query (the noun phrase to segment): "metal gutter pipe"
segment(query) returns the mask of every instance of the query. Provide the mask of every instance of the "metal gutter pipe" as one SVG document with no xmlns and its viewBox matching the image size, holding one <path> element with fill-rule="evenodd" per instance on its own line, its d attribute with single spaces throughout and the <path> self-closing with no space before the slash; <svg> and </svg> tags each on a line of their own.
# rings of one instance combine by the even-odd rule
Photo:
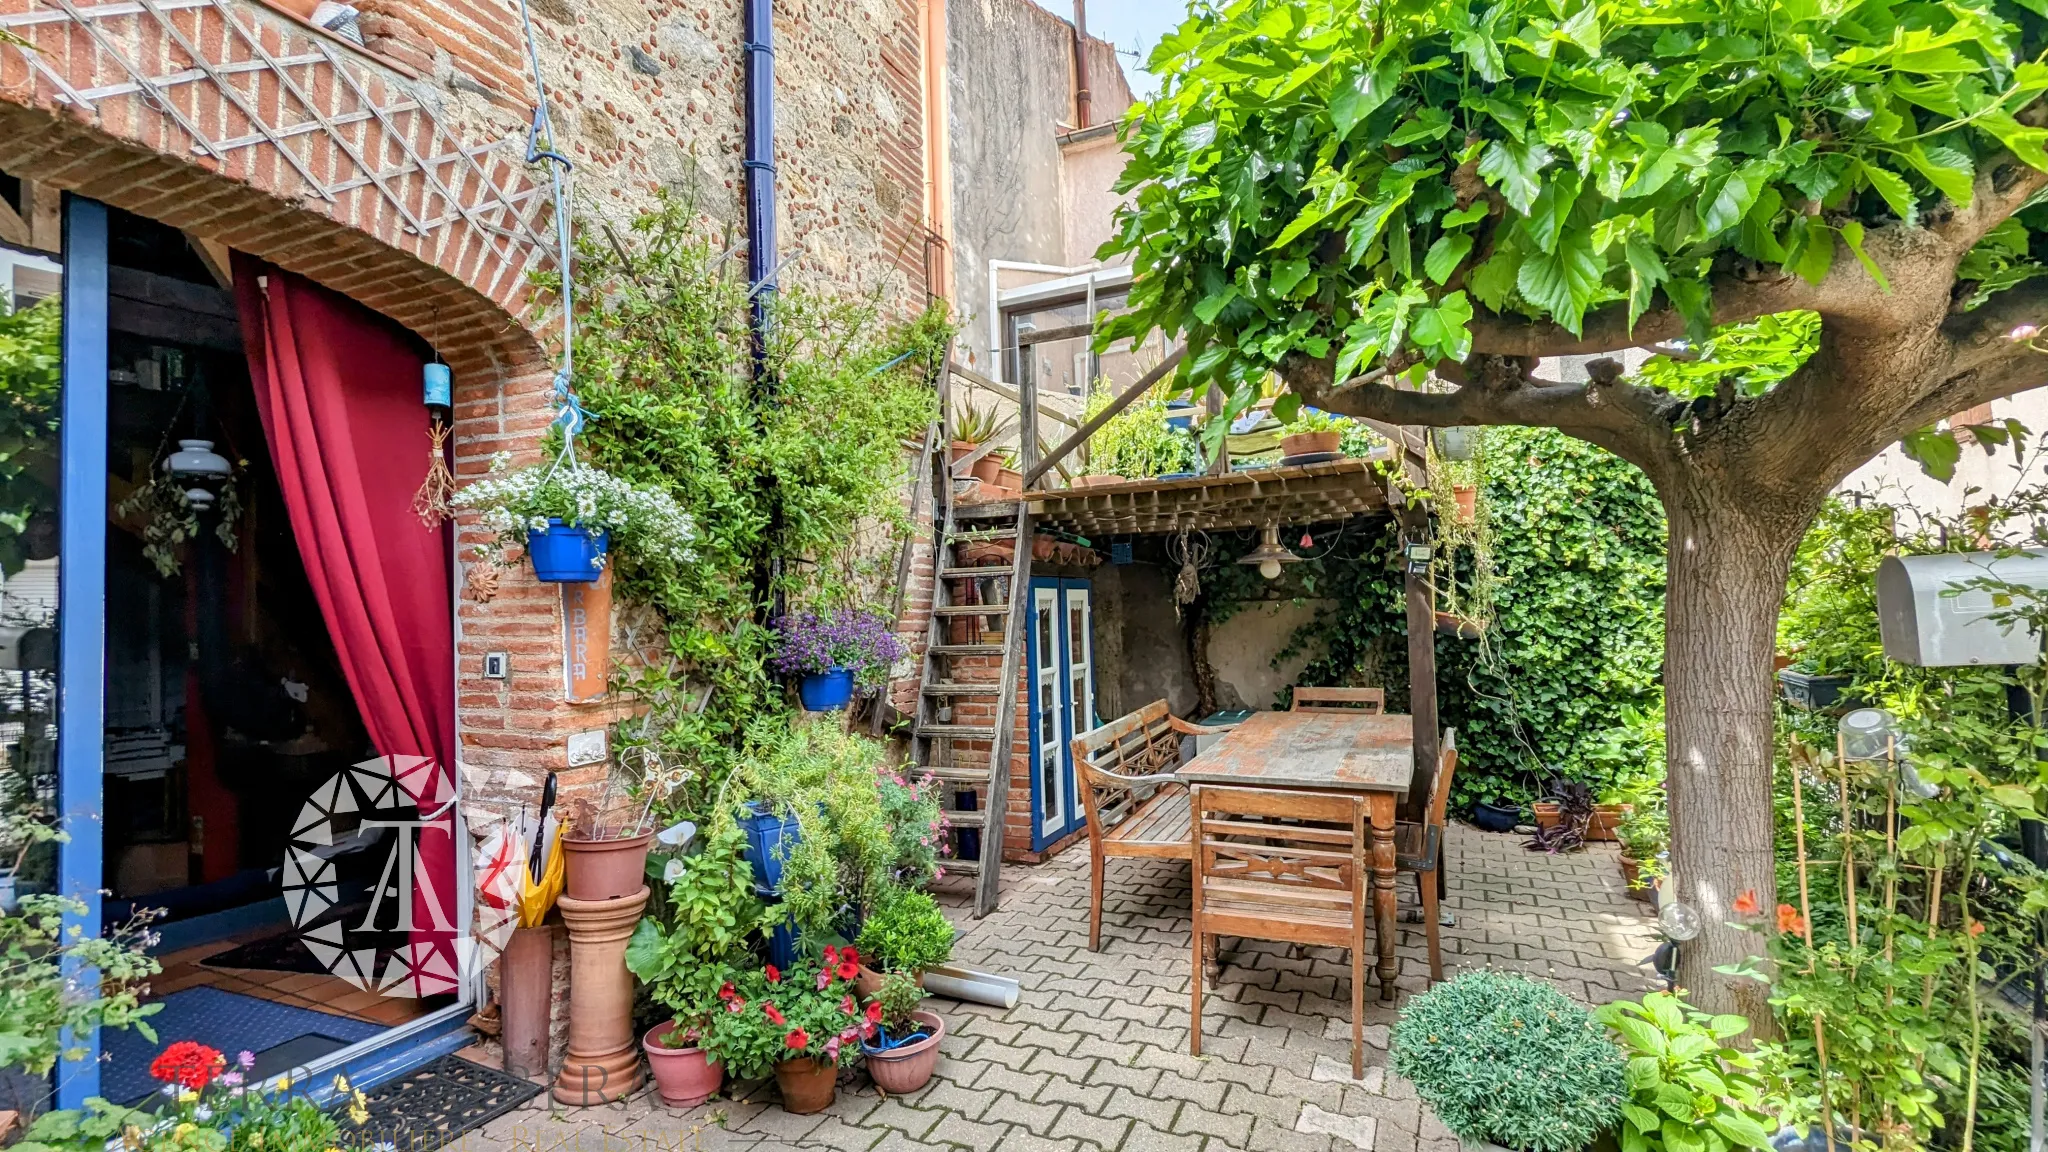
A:
<svg viewBox="0 0 2048 1152">
<path fill-rule="evenodd" d="M 749 288 L 756 376 L 765 371 L 770 298 L 776 290 L 776 200 L 774 59 L 773 44 L 773 0 L 746 0 L 744 29 L 746 138 L 744 164 Z"/>
</svg>

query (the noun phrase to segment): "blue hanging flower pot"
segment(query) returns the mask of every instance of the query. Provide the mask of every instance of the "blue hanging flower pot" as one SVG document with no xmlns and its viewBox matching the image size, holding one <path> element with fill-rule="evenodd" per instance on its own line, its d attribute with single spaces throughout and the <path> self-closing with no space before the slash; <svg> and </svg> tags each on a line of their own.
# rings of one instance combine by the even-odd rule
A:
<svg viewBox="0 0 2048 1152">
<path fill-rule="evenodd" d="M 852 697 L 855 678 L 853 670 L 842 667 L 834 667 L 824 672 L 804 676 L 799 685 L 800 699 L 805 710 L 820 712 L 840 710 L 847 707 Z"/>
<path fill-rule="evenodd" d="M 544 582 L 593 582 L 599 578 L 608 546 L 608 534 L 605 530 L 566 525 L 561 519 L 550 517 L 546 530 L 530 529 L 527 538 L 528 551 L 537 579 Z"/>
</svg>

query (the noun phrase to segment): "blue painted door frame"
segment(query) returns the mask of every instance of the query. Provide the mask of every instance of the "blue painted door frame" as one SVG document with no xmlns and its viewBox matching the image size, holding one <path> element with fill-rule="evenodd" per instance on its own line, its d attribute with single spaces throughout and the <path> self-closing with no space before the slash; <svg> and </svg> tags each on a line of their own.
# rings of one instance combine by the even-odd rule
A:
<svg viewBox="0 0 2048 1152">
<path fill-rule="evenodd" d="M 1076 773 L 1069 740 L 1095 726 L 1092 714 L 1077 717 L 1076 710 L 1089 711 L 1089 700 L 1074 700 L 1068 670 L 1072 641 L 1066 601 L 1068 592 L 1078 590 L 1089 598 L 1092 622 L 1092 586 L 1089 580 L 1033 577 L 1030 587 L 1031 603 L 1027 618 L 1026 637 L 1030 761 L 1031 849 L 1040 851 L 1082 827 L 1086 817 L 1076 790 Z M 1063 814 L 1056 822 L 1046 817 L 1042 770 L 1047 710 L 1052 710 Z M 1053 591 L 1051 654 L 1058 667 L 1052 699 L 1045 696 L 1039 596 L 1041 590 Z M 1092 637 L 1087 638 L 1088 676 L 1092 680 Z"/>
<path fill-rule="evenodd" d="M 83 905 L 83 913 L 67 919 L 67 930 L 97 937 L 102 930 L 104 665 L 108 425 L 108 215 L 102 203 L 66 194 L 63 204 L 62 342 L 57 699 L 57 797 L 62 826 L 69 838 L 58 849 L 59 892 Z M 81 1050 L 80 1059 L 63 1061 L 58 1068 L 56 1103 L 59 1108 L 76 1108 L 100 1092 L 99 1037 L 97 1032 L 68 1038 L 66 1047 Z"/>
</svg>

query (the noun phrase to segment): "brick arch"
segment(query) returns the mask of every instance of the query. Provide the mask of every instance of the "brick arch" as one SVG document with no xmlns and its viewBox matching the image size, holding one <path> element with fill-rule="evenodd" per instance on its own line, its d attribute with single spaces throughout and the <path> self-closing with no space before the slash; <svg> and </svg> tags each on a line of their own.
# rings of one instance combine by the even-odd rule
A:
<svg viewBox="0 0 2048 1152">
<path fill-rule="evenodd" d="M 345 294 L 419 333 L 456 367 L 502 375 L 536 372 L 547 358 L 531 327 L 527 274 L 546 259 L 547 196 L 525 167 L 516 129 L 494 139 L 450 115 L 445 92 L 322 31 L 248 0 L 166 0 L 92 4 L 85 0 L 0 0 L 0 27 L 26 43 L 0 42 L 0 169 L 54 188 L 77 192 L 269 260 Z"/>
</svg>

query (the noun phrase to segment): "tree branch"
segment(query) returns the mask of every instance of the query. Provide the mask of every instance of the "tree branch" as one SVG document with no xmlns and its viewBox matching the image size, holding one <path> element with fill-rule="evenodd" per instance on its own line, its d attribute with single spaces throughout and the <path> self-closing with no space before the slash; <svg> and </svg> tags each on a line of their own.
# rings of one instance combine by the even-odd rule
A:
<svg viewBox="0 0 2048 1152">
<path fill-rule="evenodd" d="M 1480 309 L 1469 325 L 1476 352 L 1519 357 L 1541 357 L 1604 353 L 1685 337 L 1686 321 L 1674 307 L 1646 311 L 1631 327 L 1626 302 L 1616 302 L 1588 312 L 1577 335 L 1555 323 Z M 1859 316 L 1870 313 L 1877 288 L 1852 254 L 1840 252 L 1836 267 L 1819 286 L 1773 268 L 1714 275 L 1709 284 L 1712 295 L 1711 325 L 1744 322 L 1769 314 L 1800 310 Z"/>
<path fill-rule="evenodd" d="M 2048 329 L 2048 280 L 2033 280 L 1999 293 L 1974 310 L 1952 313 L 1944 319 L 1941 328 L 1951 350 L 1951 370 L 1961 372 L 2004 359 L 2014 352 L 2016 345 L 2008 334 L 2024 324 Z"/>
<path fill-rule="evenodd" d="M 1941 237 L 1958 257 L 1969 250 L 1996 226 L 2014 214 L 2035 194 L 2048 186 L 2048 172 L 2033 168 L 2005 152 L 1982 166 L 1974 178 L 1971 205 L 1957 210 L 1946 219 L 1931 223 L 1928 228 Z"/>
<path fill-rule="evenodd" d="M 1511 425 L 1551 427 L 1609 450 L 1657 477 L 1673 458 L 1668 422 L 1660 411 L 1658 394 L 1618 380 L 1618 365 L 1587 383 L 1556 383 L 1528 377 L 1496 360 L 1494 367 L 1510 372 L 1510 379 L 1488 378 L 1466 383 L 1449 392 L 1422 392 L 1375 382 L 1351 385 L 1340 390 L 1332 387 L 1333 360 L 1296 356 L 1282 362 L 1280 374 L 1291 389 L 1316 408 L 1340 414 L 1408 426 Z"/>
</svg>

